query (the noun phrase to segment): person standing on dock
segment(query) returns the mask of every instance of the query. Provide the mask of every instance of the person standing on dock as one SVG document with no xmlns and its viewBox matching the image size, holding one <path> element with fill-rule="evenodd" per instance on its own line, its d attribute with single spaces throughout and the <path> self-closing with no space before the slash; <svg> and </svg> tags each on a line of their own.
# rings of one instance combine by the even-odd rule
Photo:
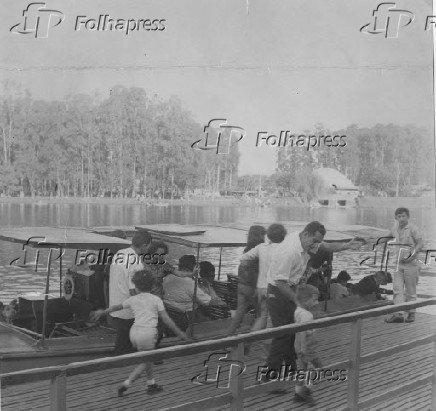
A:
<svg viewBox="0 0 436 411">
<path fill-rule="evenodd" d="M 121 303 L 113 305 L 105 310 L 98 310 L 93 313 L 92 318 L 97 321 L 101 316 L 109 313 L 118 312 L 127 308 L 133 311 L 134 315 L 134 323 L 129 332 L 130 340 L 133 346 L 139 351 L 147 351 L 155 349 L 158 336 L 157 324 L 159 318 L 180 338 L 184 340 L 188 340 L 186 334 L 176 326 L 166 311 L 162 300 L 151 293 L 154 281 L 154 274 L 148 265 L 145 269 L 135 272 L 132 279 L 136 293 Z M 163 387 L 155 383 L 153 372 L 153 362 L 145 362 L 137 366 L 131 373 L 126 381 L 118 387 L 118 396 L 123 396 L 124 392 L 128 390 L 134 381 L 139 378 L 144 370 L 146 371 L 147 381 L 147 394 L 153 394 L 162 391 Z"/>
<path fill-rule="evenodd" d="M 296 295 L 296 287 L 306 268 L 309 257 L 309 252 L 315 254 L 326 233 L 324 226 L 316 220 L 306 226 L 302 232 L 291 233 L 272 251 L 268 273 L 268 286 L 267 290 L 268 296 L 268 309 L 273 327 L 277 327 L 294 323 L 294 314 L 297 306 Z M 279 375 L 283 361 L 291 370 L 296 370 L 296 355 L 294 345 L 296 335 L 292 333 L 273 338 L 267 362 L 268 370 L 274 370 Z"/>
<path fill-rule="evenodd" d="M 394 304 L 400 304 L 404 302 L 416 301 L 416 288 L 419 276 L 419 269 L 416 259 L 423 246 L 422 236 L 419 229 L 414 225 L 409 223 L 410 213 L 407 208 L 400 207 L 395 210 L 395 222 L 393 227 L 387 236 L 396 240 L 393 243 L 397 249 L 395 254 L 397 259 L 397 266 L 393 276 L 393 286 Z M 415 322 L 415 310 L 410 310 L 406 318 L 401 311 L 384 320 L 388 323 Z M 378 244 L 390 241 L 389 238 L 383 238 L 378 240 Z M 407 253 L 404 253 L 406 247 L 408 248 Z"/>
<path fill-rule="evenodd" d="M 241 323 L 249 305 L 254 303 L 254 297 L 257 296 L 257 305 L 258 316 L 251 330 L 256 331 L 266 328 L 268 316 L 267 299 L 267 275 L 270 263 L 270 259 L 272 252 L 284 239 L 287 233 L 283 225 L 279 224 L 271 224 L 266 231 L 268 242 L 260 242 L 256 245 L 250 239 L 250 230 L 249 232 L 247 246 L 240 260 L 240 265 L 238 270 L 243 272 L 248 271 L 248 275 L 243 276 L 239 276 L 238 293 L 238 306 L 237 311 L 232 321 L 231 327 L 229 331 L 230 335 L 234 334 Z M 262 226 L 253 226 L 249 229 L 260 227 L 265 232 Z M 260 229 L 257 230 L 262 233 Z"/>
<path fill-rule="evenodd" d="M 114 256 L 110 267 L 109 280 L 109 305 L 112 306 L 121 304 L 131 296 L 135 294 L 135 287 L 132 281 L 132 277 L 135 272 L 144 268 L 142 255 L 144 255 L 147 251 L 152 239 L 150 233 L 143 231 L 136 231 L 132 239 L 132 243 L 131 247 L 121 250 Z M 130 353 L 134 351 L 133 347 L 129 338 L 129 333 L 134 321 L 134 315 L 132 310 L 128 308 L 123 309 L 110 314 L 112 318 L 112 324 L 116 330 L 116 335 L 114 355 L 120 355 Z"/>
<path fill-rule="evenodd" d="M 330 252 L 337 252 L 360 247 L 362 243 L 358 238 L 342 243 L 324 243 L 323 240 L 326 233 L 325 227 L 319 221 L 312 221 L 300 232 L 289 233 L 282 242 L 272 251 L 267 277 L 268 286 L 267 291 L 267 305 L 273 328 L 294 323 L 294 313 L 297 306 L 295 291 L 305 272 L 310 255 L 315 255 L 320 248 Z M 296 364 L 296 356 L 294 348 L 295 335 L 293 333 L 273 338 L 267 362 L 268 369 L 279 373 L 283 362 L 288 367 L 295 370 Z"/>
<path fill-rule="evenodd" d="M 247 246 L 245 247 L 243 256 L 241 257 L 241 261 L 238 267 L 237 309 L 233 318 L 228 332 L 230 336 L 233 335 L 241 324 L 247 311 L 250 306 L 255 306 L 256 286 L 258 280 L 260 268 L 259 256 L 257 251 L 260 245 L 267 245 L 264 243 L 266 231 L 264 227 L 260 225 L 254 225 L 249 228 L 247 236 Z M 256 253 L 252 259 L 246 259 L 244 262 L 244 256 L 251 255 L 252 253 Z"/>
<path fill-rule="evenodd" d="M 310 363 L 316 368 L 321 368 L 322 365 L 317 352 L 317 343 L 314 330 L 309 330 L 296 333 L 295 342 L 295 349 L 297 356 L 297 362 L 298 370 L 310 375 Z M 299 304 L 295 311 L 295 323 L 300 324 L 314 320 L 314 316 L 309 310 L 318 303 L 319 290 L 315 287 L 308 284 L 304 284 L 297 287 L 296 297 Z M 295 392 L 294 401 L 299 402 L 303 402 L 311 405 L 315 404 L 309 385 L 297 379 L 295 387 Z"/>
</svg>

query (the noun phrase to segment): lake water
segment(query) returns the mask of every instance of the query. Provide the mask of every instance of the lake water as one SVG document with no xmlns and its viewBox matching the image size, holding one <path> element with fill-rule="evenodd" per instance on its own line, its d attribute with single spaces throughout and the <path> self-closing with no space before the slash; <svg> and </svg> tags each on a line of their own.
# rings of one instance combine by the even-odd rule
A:
<svg viewBox="0 0 436 411">
<path fill-rule="evenodd" d="M 207 206 L 181 205 L 165 207 L 147 206 L 139 204 L 97 204 L 93 203 L 67 204 L 26 204 L 0 203 L 0 227 L 13 226 L 47 226 L 80 227 L 134 225 L 169 223 L 196 224 L 250 223 L 254 221 L 267 221 L 271 222 L 292 220 L 305 221 L 317 220 L 325 224 L 328 230 L 329 224 L 362 224 L 388 229 L 392 225 L 394 209 L 389 208 L 367 209 L 358 208 L 344 209 L 318 208 L 313 209 L 282 206 L 266 207 L 220 206 L 211 204 Z M 0 241 L 0 301 L 8 302 L 19 294 L 30 292 L 44 292 L 45 273 L 40 266 L 38 270 L 11 267 L 10 262 L 22 254 L 21 245 L 8 242 Z M 366 257 L 372 254 L 370 245 L 358 251 L 337 253 L 334 262 L 334 276 L 342 269 L 347 269 L 354 281 L 372 272 L 358 264 Z M 411 209 L 411 221 L 421 228 L 426 248 L 436 249 L 436 212 L 432 209 Z M 418 293 L 436 296 L 436 262 L 422 267 L 433 275 L 420 278 Z M 242 249 L 225 249 L 223 253 L 223 273 L 232 272 L 237 265 Z M 170 259 L 176 260 L 180 255 L 193 252 L 183 247 L 170 245 Z M 201 259 L 218 263 L 218 251 L 210 249 L 202 252 Z M 50 292 L 54 294 L 59 293 L 59 282 L 56 275 L 53 275 Z M 63 261 L 65 268 L 74 261 L 74 251 L 68 251 Z M 44 254 L 39 260 L 44 262 Z"/>
</svg>

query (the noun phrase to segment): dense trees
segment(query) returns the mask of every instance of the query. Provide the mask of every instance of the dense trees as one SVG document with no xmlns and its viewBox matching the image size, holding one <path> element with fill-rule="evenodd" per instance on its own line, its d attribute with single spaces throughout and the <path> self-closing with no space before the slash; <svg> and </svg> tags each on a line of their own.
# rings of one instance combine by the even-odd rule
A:
<svg viewBox="0 0 436 411">
<path fill-rule="evenodd" d="M 333 167 L 347 175 L 353 182 L 368 192 L 386 192 L 390 195 L 407 195 L 413 185 L 426 182 L 434 185 L 434 156 L 433 137 L 428 131 L 415 126 L 377 125 L 371 128 L 361 128 L 355 125 L 333 132 L 318 124 L 311 130 L 302 131 L 305 136 L 345 135 L 346 147 L 328 147 L 322 144 L 314 150 L 304 147 L 277 147 L 278 160 L 276 173 L 272 176 L 245 176 L 238 179 L 239 147 L 234 144 L 229 154 L 216 154 L 216 150 L 204 151 L 193 150 L 190 144 L 204 137 L 203 126 L 194 121 L 193 116 L 175 96 L 166 101 L 155 95 L 150 97 L 143 88 L 114 86 L 106 97 L 75 94 L 58 101 L 37 101 L 13 83 L 3 83 L 0 101 L 0 193 L 11 194 L 21 191 L 29 195 L 85 196 L 114 196 L 133 197 L 144 194 L 169 197 L 195 191 L 209 194 L 234 190 L 253 191 L 260 189 L 271 192 L 277 189 L 286 193 L 300 193 L 312 198 L 321 184 L 310 171 L 318 167 Z M 231 137 L 224 132 L 221 140 Z"/>
<path fill-rule="evenodd" d="M 345 135 L 346 147 L 327 147 L 322 144 L 315 150 L 308 150 L 304 147 L 287 147 L 279 149 L 277 171 L 279 177 L 278 184 L 284 191 L 300 191 L 297 187 L 301 185 L 301 178 L 294 178 L 300 174 L 307 177 L 310 173 L 309 168 L 326 167 L 334 168 L 343 173 L 358 186 L 362 187 L 365 191 L 375 193 L 384 192 L 390 195 L 409 195 L 412 186 L 421 183 L 431 183 L 434 187 L 434 146 L 433 137 L 429 131 L 415 126 L 399 126 L 391 124 L 386 125 L 378 124 L 371 128 L 360 128 L 356 125 L 352 125 L 342 130 L 334 131 L 326 130 L 322 125 L 318 124 L 313 131 L 304 131 L 305 136 Z"/>
<path fill-rule="evenodd" d="M 194 151 L 190 145 L 203 136 L 203 130 L 176 97 L 164 102 L 155 95 L 151 99 L 142 88 L 113 87 L 108 97 L 104 99 L 87 95 L 71 95 L 60 101 L 47 102 L 34 100 L 27 94 L 22 93 L 16 85 L 9 83 L 3 85 L 3 95 L 0 101 L 1 106 L 0 121 L 2 140 L 0 151 L 0 191 L 9 194 L 22 190 L 28 195 L 89 196 L 115 195 L 132 197 L 145 193 L 163 196 L 181 195 L 186 190 L 199 189 L 215 192 L 229 187 L 237 178 L 238 151 L 236 146 L 228 156 L 217 155 L 212 151 Z"/>
</svg>

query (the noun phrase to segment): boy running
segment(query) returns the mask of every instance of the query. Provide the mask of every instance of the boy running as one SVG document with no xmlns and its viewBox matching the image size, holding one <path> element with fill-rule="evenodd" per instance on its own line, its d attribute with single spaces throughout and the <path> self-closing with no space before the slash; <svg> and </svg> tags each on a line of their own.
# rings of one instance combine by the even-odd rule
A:
<svg viewBox="0 0 436 411">
<path fill-rule="evenodd" d="M 91 317 L 93 320 L 97 320 L 104 315 L 130 307 L 134 314 L 134 323 L 130 330 L 130 339 L 134 347 L 139 351 L 146 351 L 154 349 L 157 341 L 158 332 L 157 327 L 159 317 L 177 336 L 184 340 L 188 340 L 186 334 L 179 329 L 168 315 L 164 307 L 163 301 L 158 297 L 150 293 L 153 286 L 154 278 L 150 269 L 146 267 L 145 269 L 135 272 L 132 279 L 137 294 L 127 299 L 121 304 L 112 306 L 105 310 L 98 310 L 93 313 Z M 145 368 L 147 379 L 147 393 L 152 394 L 162 391 L 162 386 L 156 384 L 153 375 L 153 362 L 146 362 L 137 366 L 118 389 L 118 396 L 122 396 L 135 380 L 139 378 Z"/>
</svg>

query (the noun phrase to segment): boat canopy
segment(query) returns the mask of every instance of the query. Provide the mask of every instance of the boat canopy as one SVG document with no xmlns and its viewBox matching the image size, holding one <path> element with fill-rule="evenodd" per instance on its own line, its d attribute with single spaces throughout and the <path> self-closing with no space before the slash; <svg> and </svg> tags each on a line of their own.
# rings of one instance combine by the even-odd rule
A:
<svg viewBox="0 0 436 411">
<path fill-rule="evenodd" d="M 171 225 L 146 225 L 136 226 L 136 229 L 141 230 L 148 231 L 156 238 L 172 243 L 180 244 L 190 247 L 200 248 L 245 247 L 247 240 L 247 231 L 229 227 L 194 225 L 181 225 L 173 224 Z"/>
<path fill-rule="evenodd" d="M 242 247 L 246 246 L 248 228 L 254 224 L 258 224 L 268 227 L 272 222 L 256 222 L 254 223 L 226 224 L 218 226 L 165 224 L 163 225 L 146 225 L 136 226 L 136 229 L 148 231 L 158 238 L 170 242 L 198 248 L 225 247 Z M 378 228 L 360 225 L 330 225 L 325 227 L 327 231 L 324 240 L 325 242 L 341 242 L 348 241 L 356 237 L 373 238 L 378 238 L 385 235 L 386 231 Z M 284 225 L 289 232 L 302 231 L 307 223 L 299 221 L 287 221 L 279 223 Z"/>
<path fill-rule="evenodd" d="M 92 250 L 109 249 L 114 252 L 127 247 L 131 245 L 131 242 L 127 240 L 98 234 L 91 232 L 87 229 L 77 228 L 30 227 L 20 227 L 18 228 L 2 228 L 0 231 L 0 240 L 2 240 L 19 243 L 38 248 L 57 248 L 80 249 Z"/>
</svg>

